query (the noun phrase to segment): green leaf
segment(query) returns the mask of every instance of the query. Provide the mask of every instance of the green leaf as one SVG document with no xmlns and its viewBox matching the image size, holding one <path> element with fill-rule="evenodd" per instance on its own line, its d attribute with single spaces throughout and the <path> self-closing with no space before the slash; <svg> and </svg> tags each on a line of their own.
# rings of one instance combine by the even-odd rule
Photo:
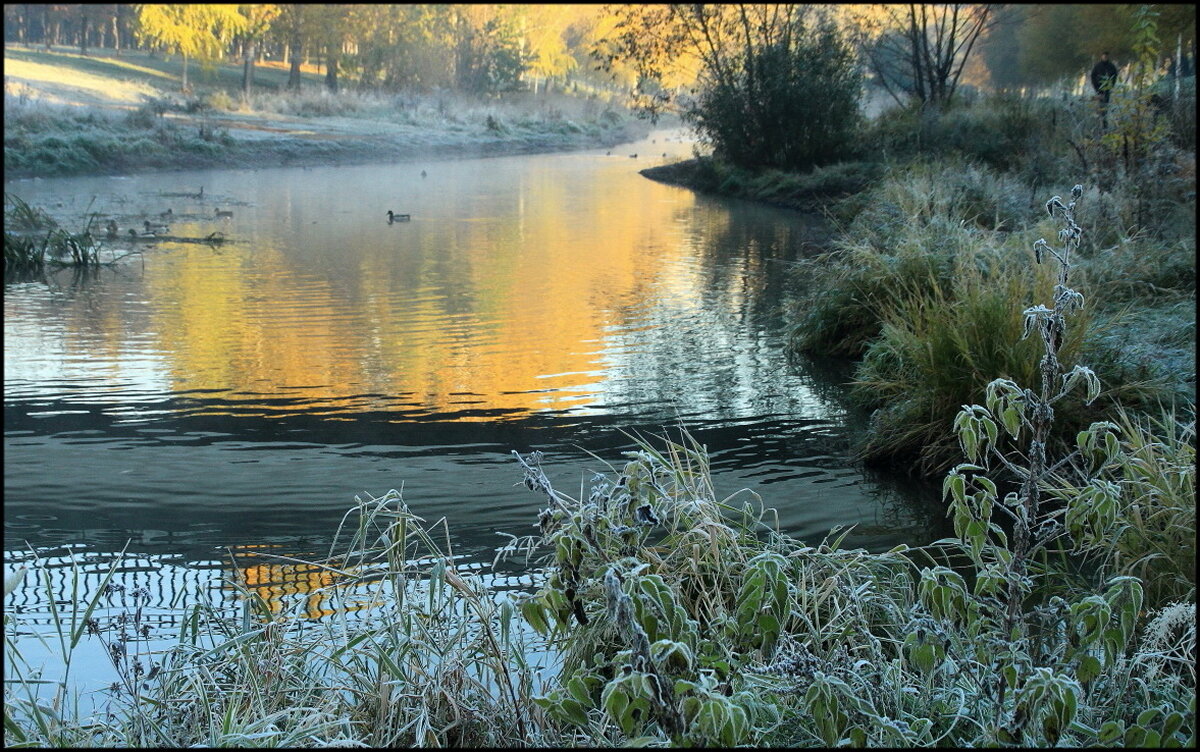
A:
<svg viewBox="0 0 1200 752">
<path fill-rule="evenodd" d="M 931 672 L 935 666 L 936 656 L 933 644 L 926 644 L 915 646 L 912 651 L 912 659 L 914 663 L 923 673 L 927 674 Z"/>
<path fill-rule="evenodd" d="M 587 714 L 583 705 L 571 698 L 562 698 L 558 706 L 561 716 L 570 722 L 585 728 L 588 724 Z"/>
<path fill-rule="evenodd" d="M 1101 673 L 1102 667 L 1099 659 L 1094 656 L 1089 654 L 1082 657 L 1076 669 L 1076 678 L 1081 683 L 1086 683 L 1092 681 Z"/>
<path fill-rule="evenodd" d="M 1114 721 L 1107 721 L 1101 726 L 1097 736 L 1098 742 L 1103 745 L 1111 744 L 1124 736 L 1125 728 L 1123 721 L 1118 720 Z"/>
<path fill-rule="evenodd" d="M 995 422 L 989 419 L 982 419 L 982 423 L 986 432 L 990 446 L 995 447 L 998 439 L 998 428 Z"/>
<path fill-rule="evenodd" d="M 1162 734 L 1164 739 L 1175 734 L 1183 726 L 1184 718 L 1180 712 L 1170 712 L 1164 720 L 1163 725 L 1163 730 Z"/>
<path fill-rule="evenodd" d="M 1139 726 L 1147 727 L 1154 723 L 1162 714 L 1161 708 L 1150 708 L 1143 711 L 1138 715 L 1137 722 Z"/>
<path fill-rule="evenodd" d="M 550 628 L 545 618 L 545 616 L 542 605 L 534 600 L 526 600 L 521 603 L 519 607 L 522 615 L 534 630 L 543 636 L 548 636 L 550 632 Z"/>
<path fill-rule="evenodd" d="M 592 701 L 591 694 L 584 679 L 578 676 L 573 676 L 566 682 L 566 687 L 569 694 L 580 703 L 591 707 Z"/>
</svg>

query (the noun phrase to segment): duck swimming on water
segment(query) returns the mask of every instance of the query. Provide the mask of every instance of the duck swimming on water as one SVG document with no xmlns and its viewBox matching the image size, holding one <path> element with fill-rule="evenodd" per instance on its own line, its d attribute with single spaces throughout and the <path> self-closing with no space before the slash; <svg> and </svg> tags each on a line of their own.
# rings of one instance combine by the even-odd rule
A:
<svg viewBox="0 0 1200 752">
<path fill-rule="evenodd" d="M 409 221 L 411 218 L 410 214 L 399 214 L 389 210 L 387 213 L 388 219 L 388 223 L 391 224 L 395 222 Z"/>
<path fill-rule="evenodd" d="M 165 233 L 169 231 L 169 227 L 165 224 L 157 225 L 152 225 L 148 220 L 143 222 L 145 232 L 150 233 Z"/>
<path fill-rule="evenodd" d="M 232 218 L 234 213 L 230 210 L 222 210 L 218 208 L 215 208 L 215 216 L 218 218 Z"/>
</svg>

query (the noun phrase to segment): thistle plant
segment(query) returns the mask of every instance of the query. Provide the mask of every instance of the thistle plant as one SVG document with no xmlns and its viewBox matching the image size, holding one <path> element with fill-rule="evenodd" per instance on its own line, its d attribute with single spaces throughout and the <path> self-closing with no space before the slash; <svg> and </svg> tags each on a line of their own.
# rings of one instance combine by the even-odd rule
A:
<svg viewBox="0 0 1200 752">
<path fill-rule="evenodd" d="M 942 492 L 949 499 L 956 533 L 977 574 L 972 592 L 950 570 L 923 572 L 921 594 L 934 612 L 971 623 L 970 631 L 990 646 L 992 669 L 989 691 L 995 740 L 1002 743 L 1055 744 L 1068 731 L 1100 733 L 1075 717 L 1082 701 L 1097 690 L 1096 679 L 1123 661 L 1132 643 L 1143 600 L 1142 581 L 1132 576 L 1112 576 L 1095 591 L 1072 602 L 1051 593 L 1069 593 L 1050 579 L 1064 574 L 1048 565 L 1048 554 L 1069 552 L 1070 547 L 1112 527 L 1118 514 L 1121 486 L 1108 477 L 1126 452 L 1121 427 L 1106 421 L 1093 423 L 1077 435 L 1075 448 L 1058 460 L 1047 455 L 1047 443 L 1057 404 L 1082 387 L 1084 404 L 1090 404 L 1101 393 L 1100 381 L 1090 369 L 1079 364 L 1066 373 L 1057 358 L 1070 315 L 1084 306 L 1084 297 L 1069 286 L 1072 253 L 1078 249 L 1083 233 L 1075 217 L 1084 187 L 1075 185 L 1068 202 L 1056 195 L 1044 204 L 1047 214 L 1061 223 L 1056 245 L 1039 238 L 1033 247 L 1036 262 L 1059 265 L 1051 305 L 1036 305 L 1024 310 L 1024 337 L 1036 332 L 1044 347 L 1038 388 L 1023 387 L 1007 379 L 994 379 L 986 389 L 986 405 L 965 405 L 953 425 L 968 462 L 956 466 L 945 479 Z M 1075 492 L 1055 494 L 1058 505 L 1042 504 L 1047 487 L 1069 485 Z M 1001 497 L 1001 486 L 986 474 L 997 466 L 1004 469 L 1010 490 Z M 998 510 L 1007 518 L 1011 535 L 993 518 Z"/>
</svg>

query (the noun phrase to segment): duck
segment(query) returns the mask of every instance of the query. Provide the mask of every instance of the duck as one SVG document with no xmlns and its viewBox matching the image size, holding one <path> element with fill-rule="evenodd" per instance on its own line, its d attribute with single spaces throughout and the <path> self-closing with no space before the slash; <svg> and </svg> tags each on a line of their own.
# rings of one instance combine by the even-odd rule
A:
<svg viewBox="0 0 1200 752">
<path fill-rule="evenodd" d="M 119 236 L 119 229 L 115 220 L 109 220 L 105 228 L 107 237 L 111 239 Z"/>
<path fill-rule="evenodd" d="M 422 170 L 421 173 L 421 177 L 423 178 L 427 177 L 427 174 L 425 170 Z"/>
<path fill-rule="evenodd" d="M 159 214 L 159 218 L 173 218 L 173 211 L 170 207 L 167 210 Z"/>
<path fill-rule="evenodd" d="M 215 208 L 215 216 L 218 218 L 232 218 L 234 213 L 230 210 L 222 210 L 218 208 Z"/>
<path fill-rule="evenodd" d="M 638 156 L 637 152 L 629 155 L 630 157 L 631 158 L 636 159 Z"/>
<path fill-rule="evenodd" d="M 165 233 L 169 231 L 169 227 L 165 224 L 157 225 L 152 225 L 148 220 L 143 222 L 145 232 L 150 233 Z"/>
<path fill-rule="evenodd" d="M 152 239 L 157 236 L 152 232 L 148 232 L 138 233 L 134 228 L 130 228 L 128 232 L 131 239 Z"/>
<path fill-rule="evenodd" d="M 411 218 L 410 214 L 399 214 L 389 210 L 387 213 L 389 224 L 399 221 L 409 221 Z"/>
</svg>

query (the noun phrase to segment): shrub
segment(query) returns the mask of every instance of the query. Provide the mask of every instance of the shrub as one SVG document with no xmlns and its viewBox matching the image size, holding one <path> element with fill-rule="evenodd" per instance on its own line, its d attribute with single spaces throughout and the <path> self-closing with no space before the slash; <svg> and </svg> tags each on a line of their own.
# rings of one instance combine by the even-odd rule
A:
<svg viewBox="0 0 1200 752">
<path fill-rule="evenodd" d="M 1065 150 L 1068 125 L 1081 118 L 1074 105 L 1049 98 L 1021 97 L 1009 94 L 996 94 L 972 103 L 957 101 L 943 108 L 922 108 L 917 104 L 895 109 L 871 122 L 863 131 L 858 148 L 861 154 L 883 155 L 898 162 L 931 155 L 952 157 L 985 165 L 993 169 L 1021 173 L 1038 184 L 1053 181 L 1066 174 L 1066 160 L 1074 156 Z M 1029 154 L 1039 154 L 1038 160 L 1029 160 Z"/>
<path fill-rule="evenodd" d="M 754 168 L 767 166 L 794 170 L 839 160 L 853 137 L 860 116 L 857 104 L 861 80 L 852 49 L 828 21 L 820 21 L 812 28 L 799 28 L 791 37 L 790 47 L 781 43 L 758 48 L 735 59 L 732 75 L 718 77 L 702 89 L 697 99 L 683 113 L 713 145 L 714 153 L 740 167 Z"/>
<path fill-rule="evenodd" d="M 227 111 L 235 110 L 238 106 L 230 95 L 225 90 L 218 90 L 206 96 L 204 101 L 208 109 Z"/>
</svg>

